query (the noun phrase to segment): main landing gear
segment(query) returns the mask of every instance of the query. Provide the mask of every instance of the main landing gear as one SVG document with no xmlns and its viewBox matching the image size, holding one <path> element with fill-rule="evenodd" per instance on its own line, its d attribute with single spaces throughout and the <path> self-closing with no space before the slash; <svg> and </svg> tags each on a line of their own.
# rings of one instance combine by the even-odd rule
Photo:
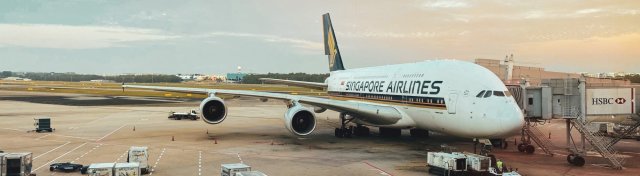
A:
<svg viewBox="0 0 640 176">
<path fill-rule="evenodd" d="M 359 124 L 348 126 L 348 124 L 352 122 L 355 118 L 352 116 L 348 116 L 344 113 L 340 113 L 340 124 L 341 122 L 340 128 L 335 128 L 335 136 L 339 138 L 349 138 L 353 136 L 353 135 L 358 136 L 370 136 L 371 134 L 370 129 L 367 127 Z M 402 133 L 402 129 L 396 128 L 390 128 L 380 127 L 379 132 L 380 136 L 385 137 L 400 137 Z M 428 130 L 413 128 L 415 129 L 410 129 L 410 135 L 415 138 L 425 138 L 429 137 L 429 132 Z"/>
<path fill-rule="evenodd" d="M 362 136 L 369 136 L 370 132 L 369 128 L 358 124 L 359 125 L 353 126 L 348 126 L 346 125 L 355 119 L 352 117 L 347 119 L 347 117 L 345 113 L 341 113 L 340 115 L 341 127 L 339 128 L 335 128 L 335 136 L 341 138 L 349 138 L 353 136 L 351 135 Z"/>
</svg>

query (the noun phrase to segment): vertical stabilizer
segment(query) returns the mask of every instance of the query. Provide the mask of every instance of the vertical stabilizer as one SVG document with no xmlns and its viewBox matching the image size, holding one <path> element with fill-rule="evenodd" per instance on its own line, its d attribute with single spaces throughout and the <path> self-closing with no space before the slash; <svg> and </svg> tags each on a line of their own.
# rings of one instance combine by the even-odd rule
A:
<svg viewBox="0 0 640 176">
<path fill-rule="evenodd" d="M 330 13 L 327 13 L 323 15 L 323 23 L 324 39 L 325 55 L 328 55 L 329 65 L 330 71 L 343 70 L 345 70 L 341 57 L 340 53 L 331 21 L 329 14 Z"/>
</svg>

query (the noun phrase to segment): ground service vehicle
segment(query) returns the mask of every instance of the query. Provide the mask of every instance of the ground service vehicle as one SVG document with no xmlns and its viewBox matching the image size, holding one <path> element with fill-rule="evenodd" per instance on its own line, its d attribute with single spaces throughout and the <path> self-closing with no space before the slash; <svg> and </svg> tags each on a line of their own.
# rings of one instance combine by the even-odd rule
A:
<svg viewBox="0 0 640 176">
<path fill-rule="evenodd" d="M 141 170 L 141 174 L 147 174 L 150 172 L 150 168 L 148 164 L 148 147 L 143 147 L 133 146 L 129 149 L 127 159 L 128 164 L 129 163 L 138 163 Z"/>
<path fill-rule="evenodd" d="M 194 109 L 192 109 L 189 113 L 171 112 L 170 113 L 168 117 L 168 118 L 177 120 L 186 119 L 196 120 L 199 119 L 197 111 Z"/>
<path fill-rule="evenodd" d="M 251 167 L 245 164 L 241 163 L 236 163 L 232 164 L 222 164 L 221 167 L 221 176 L 234 176 L 238 174 L 236 173 L 242 172 L 251 171 Z"/>
</svg>

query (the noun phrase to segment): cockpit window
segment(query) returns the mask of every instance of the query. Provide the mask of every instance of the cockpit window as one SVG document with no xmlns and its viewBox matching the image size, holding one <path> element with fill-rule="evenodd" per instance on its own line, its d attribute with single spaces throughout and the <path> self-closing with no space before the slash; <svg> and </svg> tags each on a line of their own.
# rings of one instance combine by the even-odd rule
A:
<svg viewBox="0 0 640 176">
<path fill-rule="evenodd" d="M 483 94 L 484 96 L 485 90 L 482 90 L 476 97 L 478 98 L 482 98 Z"/>
<path fill-rule="evenodd" d="M 496 96 L 504 97 L 505 96 L 504 92 L 500 91 L 493 91 L 493 95 Z"/>
<path fill-rule="evenodd" d="M 487 90 L 484 96 L 484 98 L 490 97 L 492 93 L 493 92 L 489 90 L 488 92 Z"/>
</svg>

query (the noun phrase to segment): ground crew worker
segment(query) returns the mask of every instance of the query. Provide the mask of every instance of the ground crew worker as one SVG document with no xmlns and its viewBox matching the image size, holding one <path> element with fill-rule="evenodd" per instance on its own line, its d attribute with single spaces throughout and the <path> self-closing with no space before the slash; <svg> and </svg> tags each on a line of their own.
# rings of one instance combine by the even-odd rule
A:
<svg viewBox="0 0 640 176">
<path fill-rule="evenodd" d="M 503 171 L 503 163 L 499 158 L 497 162 L 496 161 L 496 166 L 500 173 L 501 172 Z"/>
</svg>

